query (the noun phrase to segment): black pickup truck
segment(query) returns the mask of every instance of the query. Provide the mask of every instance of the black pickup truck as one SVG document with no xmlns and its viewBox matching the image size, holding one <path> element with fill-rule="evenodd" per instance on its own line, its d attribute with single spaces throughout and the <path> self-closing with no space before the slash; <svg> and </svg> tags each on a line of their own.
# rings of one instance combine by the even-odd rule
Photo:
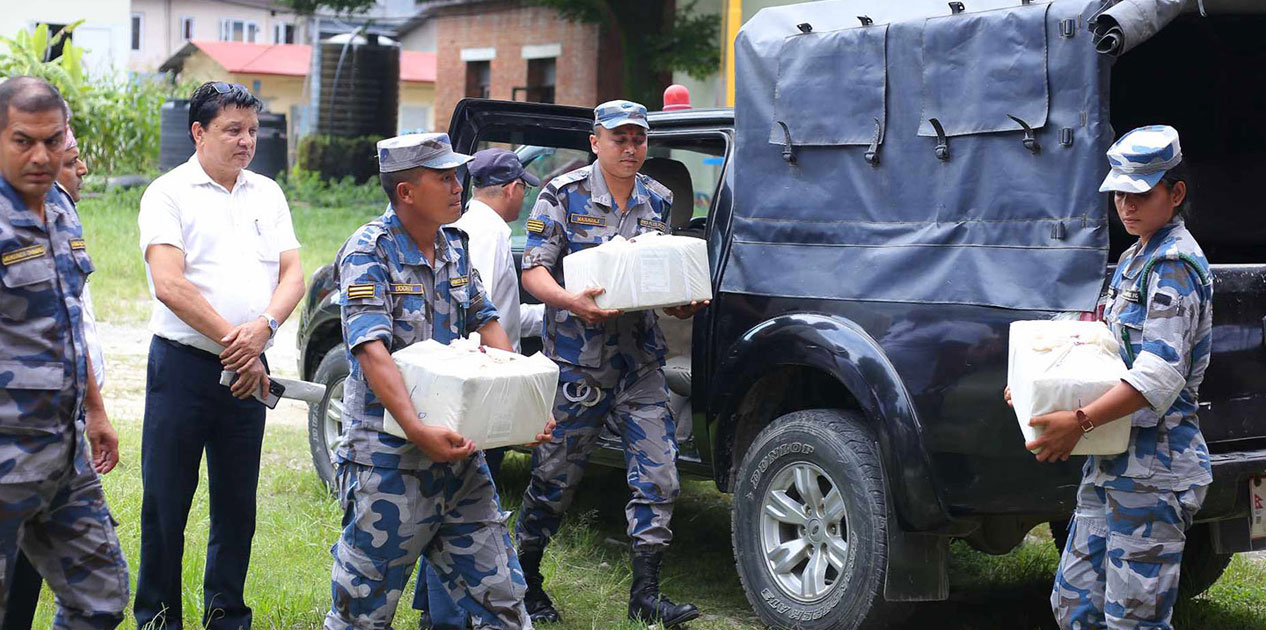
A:
<svg viewBox="0 0 1266 630">
<path fill-rule="evenodd" d="M 722 109 L 652 112 L 648 172 L 675 192 L 669 223 L 676 233 L 707 239 L 715 300 L 684 326 L 662 317 L 670 347 L 667 373 L 682 446 L 679 469 L 733 494 L 733 541 L 740 577 L 755 612 L 773 627 L 865 629 L 883 621 L 895 602 L 946 599 L 948 541 L 958 538 L 987 553 L 1005 554 L 1044 521 L 1059 535 L 1072 512 L 1082 461 L 1040 464 L 1025 449 L 1015 416 L 1003 403 L 1009 323 L 1090 309 L 1116 257 L 1131 242 L 1096 186 L 1107 168 L 1102 154 L 1115 133 L 1154 121 L 1179 128 L 1193 181 L 1191 229 L 1214 265 L 1214 356 L 1202 387 L 1200 417 L 1216 477 L 1183 556 L 1183 596 L 1199 594 L 1217 579 L 1234 553 L 1266 547 L 1259 508 L 1255 527 L 1252 492 L 1266 472 L 1266 225 L 1258 217 L 1266 165 L 1266 129 L 1257 118 L 1266 89 L 1265 16 L 1250 3 L 1225 3 L 1240 14 L 1185 15 L 1116 59 L 1094 53 L 1097 0 L 1064 0 L 1043 4 L 978 0 L 979 14 L 923 0 L 895 4 L 846 0 L 768 9 L 746 24 L 736 46 L 740 73 L 737 112 Z M 961 42 L 1017 28 L 990 41 L 1024 42 L 1026 22 L 1036 25 L 1047 118 L 972 133 L 945 132 L 957 111 L 930 127 L 922 117 L 935 103 L 920 103 L 920 83 L 936 82 L 930 55 L 946 33 Z M 492 143 L 513 145 L 543 180 L 589 162 L 591 109 L 468 99 L 457 106 L 449 129 L 457 150 L 471 152 Z M 829 101 L 831 119 L 869 128 L 835 143 L 806 117 L 821 94 L 807 96 L 792 113 L 777 102 L 799 59 L 812 59 L 836 37 L 856 50 L 883 51 L 877 117 Z M 338 438 L 340 393 L 347 370 L 329 267 L 315 273 L 303 311 L 299 341 L 301 376 L 331 385 L 325 402 L 312 408 L 310 431 L 314 464 L 324 480 L 332 479 L 328 452 Z M 871 75 L 819 82 L 818 91 L 844 81 L 860 103 Z M 614 441 L 593 461 L 622 466 Z M 892 222 L 866 216 L 866 203 L 892 214 Z M 989 72 L 989 60 L 969 59 L 967 72 Z M 1026 221 L 1041 226 L 1039 232 L 996 228 Z M 1009 205 L 1017 189 L 1032 203 Z M 1181 76 L 1182 90 L 1162 88 Z M 922 194 L 926 205 L 901 205 Z"/>
</svg>

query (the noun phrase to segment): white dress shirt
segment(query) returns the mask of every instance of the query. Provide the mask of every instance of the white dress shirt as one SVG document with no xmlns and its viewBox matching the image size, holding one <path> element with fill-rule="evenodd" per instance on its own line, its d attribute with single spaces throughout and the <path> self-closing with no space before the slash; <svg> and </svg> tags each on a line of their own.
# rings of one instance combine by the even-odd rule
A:
<svg viewBox="0 0 1266 630">
<path fill-rule="evenodd" d="M 299 248 L 287 203 L 280 187 L 267 177 L 243 169 L 230 193 L 204 171 L 196 156 L 153 181 L 142 196 L 138 218 L 142 255 L 150 245 L 171 245 L 185 252 L 184 275 L 219 314 L 233 327 L 261 317 L 279 284 L 279 253 Z M 192 328 L 155 297 L 152 275 L 147 262 L 146 271 L 152 299 L 151 332 L 161 337 L 217 354 L 225 347 Z"/>
<path fill-rule="evenodd" d="M 540 323 L 532 324 L 543 316 L 543 308 L 536 305 L 523 305 L 521 310 L 519 299 L 519 284 L 511 249 L 511 228 L 498 213 L 482 201 L 471 199 L 464 214 L 454 225 L 468 234 L 472 261 L 500 315 L 500 321 L 515 351 L 521 351 L 520 340 L 522 335 L 530 335 L 534 329 L 539 336 Z"/>
</svg>

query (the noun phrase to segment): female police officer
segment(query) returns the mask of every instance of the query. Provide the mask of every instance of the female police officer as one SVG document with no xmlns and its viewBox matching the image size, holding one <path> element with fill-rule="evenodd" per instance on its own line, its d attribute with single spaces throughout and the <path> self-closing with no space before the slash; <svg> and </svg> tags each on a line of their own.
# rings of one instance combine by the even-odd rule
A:
<svg viewBox="0 0 1266 630">
<path fill-rule="evenodd" d="M 1044 429 L 1040 437 L 1027 445 L 1041 461 L 1066 460 L 1081 436 L 1110 421 L 1132 422 L 1129 450 L 1120 455 L 1090 457 L 1085 466 L 1076 509 L 1052 593 L 1051 604 L 1060 628 L 1168 628 L 1177 593 L 1185 533 L 1202 502 L 1211 477 L 1208 450 L 1197 421 L 1198 392 L 1211 351 L 1212 287 L 1208 262 L 1180 216 L 1188 188 L 1182 175 L 1174 171 L 1182 159 L 1177 131 L 1168 126 L 1146 126 L 1127 133 L 1107 151 L 1112 168 L 1099 190 L 1113 192 L 1115 205 L 1126 230 L 1140 240 L 1123 253 L 1104 300 L 1104 317 L 1120 343 L 1128 374 L 1108 393 L 1079 409 L 1035 417 L 1030 424 Z"/>
</svg>

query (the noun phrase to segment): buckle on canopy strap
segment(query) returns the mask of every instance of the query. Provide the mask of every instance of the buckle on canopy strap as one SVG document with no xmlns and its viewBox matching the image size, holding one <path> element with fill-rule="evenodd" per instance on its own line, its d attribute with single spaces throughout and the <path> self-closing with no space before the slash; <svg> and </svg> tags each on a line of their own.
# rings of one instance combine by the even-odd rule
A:
<svg viewBox="0 0 1266 630">
<path fill-rule="evenodd" d="M 932 126 L 936 134 L 937 142 L 935 149 L 935 154 L 938 159 L 943 161 L 948 160 L 950 156 L 949 152 L 948 141 L 945 131 L 940 121 L 936 118 L 930 118 L 929 122 Z"/>
<path fill-rule="evenodd" d="M 874 138 L 868 148 L 864 155 L 865 161 L 872 166 L 877 166 L 880 164 L 879 151 L 879 146 L 883 143 L 884 130 L 884 126 L 882 121 L 877 116 L 874 120 L 876 128 Z"/>
<path fill-rule="evenodd" d="M 785 138 L 785 142 L 781 157 L 788 163 L 793 165 L 797 163 L 797 158 L 795 154 L 791 136 L 788 125 L 782 121 L 777 121 L 784 133 Z"/>
<path fill-rule="evenodd" d="M 1020 125 L 1024 131 L 1024 137 L 1022 141 L 1023 145 L 1034 154 L 1040 154 L 1041 150 L 1040 145 L 1036 139 L 1034 131 L 1030 125 L 1020 118 L 1014 115 L 1007 114 L 1008 117 Z"/>
</svg>

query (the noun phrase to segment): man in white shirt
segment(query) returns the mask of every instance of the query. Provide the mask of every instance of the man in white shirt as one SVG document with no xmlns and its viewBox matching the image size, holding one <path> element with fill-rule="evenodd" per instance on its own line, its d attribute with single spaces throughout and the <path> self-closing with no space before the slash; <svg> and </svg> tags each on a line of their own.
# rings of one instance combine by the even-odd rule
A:
<svg viewBox="0 0 1266 630">
<path fill-rule="evenodd" d="M 304 293 L 302 272 L 288 205 L 278 184 L 245 168 L 254 156 L 261 102 L 241 85 L 216 82 L 200 85 L 190 101 L 189 124 L 196 151 L 190 160 L 152 182 L 141 200 L 138 222 L 153 302 L 141 457 L 143 489 L 140 564 L 134 608 L 137 627 L 183 628 L 181 609 L 181 568 L 185 525 L 197 485 L 201 456 L 206 451 L 210 496 L 210 529 L 204 578 L 204 611 L 199 628 L 251 628 L 251 609 L 244 603 L 243 592 L 255 526 L 256 496 L 266 408 L 253 395 L 267 391 L 268 380 L 263 352 Z M 219 385 L 221 371 L 232 370 L 238 375 L 230 389 Z"/>
<path fill-rule="evenodd" d="M 520 337 L 540 335 L 544 306 L 540 304 L 521 305 L 517 268 L 511 250 L 512 230 L 508 224 L 518 220 L 528 187 L 539 187 L 539 178 L 526 171 L 516 155 L 504 149 L 494 148 L 476 152 L 467 166 L 472 182 L 473 192 L 464 215 L 453 225 L 462 229 L 469 237 L 468 251 L 501 318 L 500 322 L 515 350 L 521 352 Z M 466 627 L 466 614 L 452 601 L 423 557 L 418 564 L 418 579 L 412 608 L 423 612 L 422 627 L 437 630 L 458 630 Z M 498 476 L 505 449 L 485 450 L 486 461 L 493 479 Z"/>
</svg>

